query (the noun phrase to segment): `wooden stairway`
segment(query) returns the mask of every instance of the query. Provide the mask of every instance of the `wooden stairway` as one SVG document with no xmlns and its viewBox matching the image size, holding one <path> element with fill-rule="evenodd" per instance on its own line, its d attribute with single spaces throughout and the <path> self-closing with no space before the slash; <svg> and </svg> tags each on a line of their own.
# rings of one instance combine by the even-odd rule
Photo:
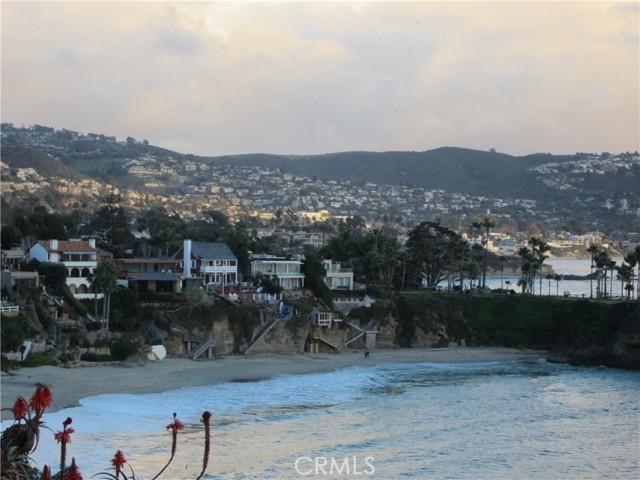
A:
<svg viewBox="0 0 640 480">
<path fill-rule="evenodd" d="M 276 315 L 273 320 L 262 329 L 252 340 L 243 352 L 243 355 L 246 355 L 263 337 L 273 329 L 282 318 L 282 317 Z"/>
<path fill-rule="evenodd" d="M 211 335 L 207 334 L 204 339 L 202 343 L 191 353 L 191 360 L 195 360 L 205 352 L 209 350 L 214 344 L 214 340 Z"/>
</svg>

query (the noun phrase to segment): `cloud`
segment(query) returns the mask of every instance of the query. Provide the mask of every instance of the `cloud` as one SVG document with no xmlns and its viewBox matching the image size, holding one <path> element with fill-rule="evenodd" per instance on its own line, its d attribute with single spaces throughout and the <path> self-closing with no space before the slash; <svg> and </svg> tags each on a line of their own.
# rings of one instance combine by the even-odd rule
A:
<svg viewBox="0 0 640 480">
<path fill-rule="evenodd" d="M 346 150 L 422 150 L 447 145 L 493 148 L 511 153 L 635 150 L 639 148 L 638 71 L 638 6 L 632 3 L 552 2 L 250 2 L 61 2 L 37 3 L 5 2 L 2 19 L 2 121 L 45 124 L 63 128 L 148 139 L 151 143 L 179 147 L 186 152 L 212 155 L 250 152 L 315 153 Z"/>
</svg>

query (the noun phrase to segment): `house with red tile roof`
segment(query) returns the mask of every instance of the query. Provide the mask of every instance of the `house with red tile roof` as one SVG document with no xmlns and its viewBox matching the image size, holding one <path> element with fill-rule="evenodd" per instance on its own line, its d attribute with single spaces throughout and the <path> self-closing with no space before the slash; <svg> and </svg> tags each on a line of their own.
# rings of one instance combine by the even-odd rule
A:
<svg viewBox="0 0 640 480">
<path fill-rule="evenodd" d="M 67 271 L 66 282 L 72 294 L 77 298 L 95 298 L 91 284 L 87 277 L 95 272 L 102 251 L 95 246 L 95 239 L 83 240 L 53 240 L 38 240 L 29 250 L 29 258 L 44 262 L 62 263 Z"/>
</svg>

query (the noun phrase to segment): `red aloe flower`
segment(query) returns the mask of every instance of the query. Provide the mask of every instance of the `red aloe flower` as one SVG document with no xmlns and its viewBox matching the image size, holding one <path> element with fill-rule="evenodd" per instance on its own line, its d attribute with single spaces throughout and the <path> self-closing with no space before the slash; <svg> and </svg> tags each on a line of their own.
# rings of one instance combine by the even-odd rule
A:
<svg viewBox="0 0 640 480">
<path fill-rule="evenodd" d="M 75 462 L 75 458 L 72 458 L 72 462 L 66 477 L 65 480 L 83 480 L 83 478 Z"/>
<path fill-rule="evenodd" d="M 64 442 L 65 444 L 67 443 L 71 443 L 71 439 L 70 435 L 75 432 L 73 428 L 66 428 L 62 431 L 59 431 L 53 435 L 55 439 L 58 443 Z"/>
<path fill-rule="evenodd" d="M 63 431 L 58 431 L 54 436 L 55 440 L 59 443 L 71 443 L 71 439 L 70 435 L 75 432 L 73 428 L 67 428 L 72 422 L 71 416 L 67 418 L 63 423 Z"/>
<path fill-rule="evenodd" d="M 37 420 L 41 415 L 46 407 L 50 406 L 52 402 L 52 395 L 49 387 L 46 386 L 42 387 L 38 387 L 32 396 L 29 405 L 36 413 Z"/>
<path fill-rule="evenodd" d="M 58 432 L 54 434 L 54 438 L 57 442 L 61 444 L 60 461 L 60 472 L 64 471 L 65 467 L 66 459 L 66 447 L 67 443 L 71 443 L 71 439 L 70 435 L 74 432 L 74 428 L 67 428 L 72 422 L 71 416 L 67 418 L 63 423 L 63 430 Z"/>
<path fill-rule="evenodd" d="M 12 409 L 13 414 L 15 420 L 19 420 L 25 417 L 28 411 L 28 406 L 26 401 L 23 397 L 19 396 L 16 400 Z"/>
<path fill-rule="evenodd" d="M 42 480 L 51 480 L 51 474 L 50 469 L 48 465 L 45 465 L 42 472 L 41 479 Z"/>
<path fill-rule="evenodd" d="M 152 480 L 155 480 L 161 476 L 161 475 L 167 468 L 171 463 L 175 455 L 177 444 L 177 435 L 179 431 L 184 429 L 184 425 L 181 421 L 177 419 L 176 413 L 174 411 L 173 415 L 174 421 L 165 427 L 166 429 L 172 431 L 172 437 L 171 456 L 168 462 Z"/>
<path fill-rule="evenodd" d="M 120 471 L 126 462 L 126 458 L 121 450 L 117 450 L 117 451 L 111 461 L 111 462 L 113 466 L 116 470 L 118 472 Z"/>
<path fill-rule="evenodd" d="M 172 430 L 174 434 L 178 432 L 179 431 L 184 429 L 184 425 L 181 421 L 176 418 L 176 413 L 174 412 L 173 414 L 174 420 L 171 424 L 167 425 L 166 428 L 168 430 Z"/>
</svg>

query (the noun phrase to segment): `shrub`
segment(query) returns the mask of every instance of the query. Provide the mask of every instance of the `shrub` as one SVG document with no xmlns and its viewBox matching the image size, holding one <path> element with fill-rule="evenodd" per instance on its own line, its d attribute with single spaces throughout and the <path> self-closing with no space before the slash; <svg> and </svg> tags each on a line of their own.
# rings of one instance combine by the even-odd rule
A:
<svg viewBox="0 0 640 480">
<path fill-rule="evenodd" d="M 113 361 L 113 357 L 111 355 L 105 354 L 97 354 L 93 352 L 86 352 L 81 356 L 81 360 L 89 362 L 106 362 Z"/>
<path fill-rule="evenodd" d="M 111 345 L 110 350 L 112 359 L 116 361 L 121 361 L 125 360 L 132 355 L 137 352 L 136 346 L 127 339 L 123 339 L 115 342 Z"/>
<path fill-rule="evenodd" d="M 39 352 L 30 352 L 26 359 L 19 365 L 26 368 L 42 366 L 57 366 L 58 362 L 48 354 Z"/>
</svg>

